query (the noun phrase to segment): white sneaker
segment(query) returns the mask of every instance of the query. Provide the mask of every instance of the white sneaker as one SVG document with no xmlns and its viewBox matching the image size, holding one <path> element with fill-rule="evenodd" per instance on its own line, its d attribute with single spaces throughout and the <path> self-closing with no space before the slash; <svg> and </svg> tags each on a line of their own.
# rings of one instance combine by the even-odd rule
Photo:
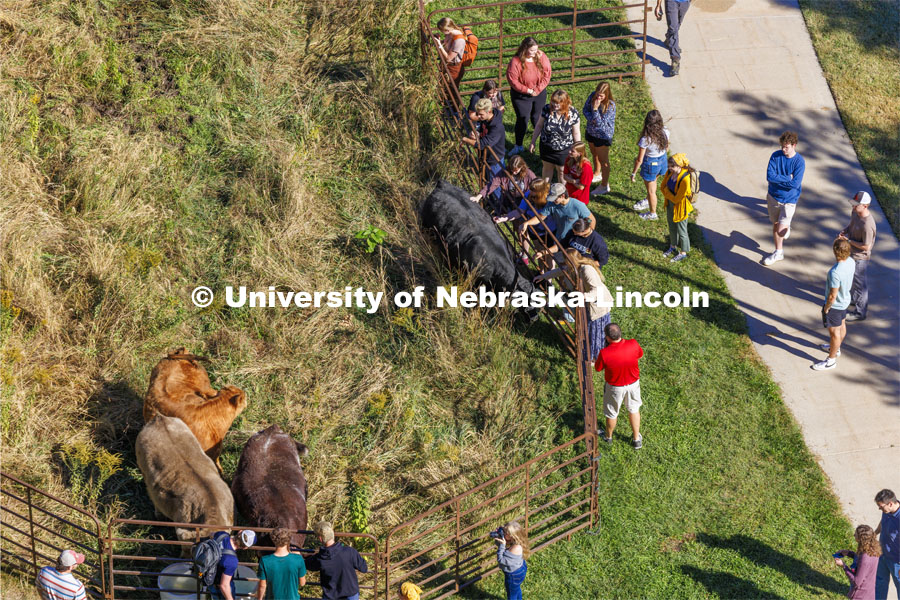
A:
<svg viewBox="0 0 900 600">
<path fill-rule="evenodd" d="M 824 351 L 828 353 L 830 353 L 830 344 L 826 343 L 824 343 L 819 345 L 819 348 Z M 839 348 L 836 354 L 837 357 L 841 356 L 841 351 Z"/>
<path fill-rule="evenodd" d="M 600 195 L 604 195 L 610 192 L 610 188 L 609 184 L 597 187 L 594 191 L 590 192 L 592 196 Z"/>
<path fill-rule="evenodd" d="M 663 258 L 668 258 L 678 250 L 674 247 L 670 246 L 663 254 Z"/>
<path fill-rule="evenodd" d="M 830 369 L 834 368 L 836 365 L 836 359 L 830 359 L 830 358 L 823 361 L 813 364 L 811 368 L 818 371 Z"/>
<path fill-rule="evenodd" d="M 784 256 L 783 251 L 777 251 L 767 256 L 763 261 L 764 266 L 770 266 L 778 261 L 783 260 Z"/>
<path fill-rule="evenodd" d="M 671 260 L 672 263 L 679 262 L 687 258 L 688 254 L 684 252 L 681 252 L 678 254 L 673 258 Z"/>
<path fill-rule="evenodd" d="M 788 228 L 783 238 L 785 240 L 787 240 L 790 236 L 791 230 L 792 229 Z"/>
<path fill-rule="evenodd" d="M 646 198 L 638 202 L 633 205 L 633 210 L 638 211 L 643 211 L 649 209 L 649 200 Z"/>
<path fill-rule="evenodd" d="M 648 211 L 648 212 L 641 213 L 639 216 L 643 219 L 645 220 L 654 221 L 658 220 L 658 214 L 654 213 Z"/>
<path fill-rule="evenodd" d="M 602 182 L 602 174 L 596 174 L 592 179 L 592 183 L 598 183 Z"/>
</svg>

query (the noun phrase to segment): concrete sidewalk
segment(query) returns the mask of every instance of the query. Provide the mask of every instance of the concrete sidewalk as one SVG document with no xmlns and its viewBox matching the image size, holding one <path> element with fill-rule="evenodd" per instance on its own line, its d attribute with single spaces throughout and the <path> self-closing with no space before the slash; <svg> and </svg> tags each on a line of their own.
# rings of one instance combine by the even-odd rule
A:
<svg viewBox="0 0 900 600">
<path fill-rule="evenodd" d="M 771 372 L 851 522 L 876 526 L 881 516 L 872 498 L 882 488 L 900 489 L 900 248 L 879 205 L 872 206 L 878 230 L 869 272 L 870 299 L 869 318 L 863 322 L 850 323 L 837 368 L 819 373 L 809 367 L 826 356 L 816 345 L 829 340 L 820 318 L 827 269 L 834 263 L 831 245 L 837 232 L 849 222 L 851 196 L 858 190 L 871 191 L 843 126 L 813 49 L 797 0 L 693 0 L 681 30 L 682 63 L 680 76 L 669 77 L 669 56 L 663 45 L 666 23 L 649 18 L 647 79 L 655 102 L 671 131 L 671 152 L 685 152 L 702 174 L 698 221 L 734 298 L 747 316 L 751 339 Z M 778 137 L 787 128 L 799 132 L 798 152 L 807 160 L 802 192 L 790 237 L 785 243 L 785 260 L 765 268 L 760 260 L 774 249 L 765 201 L 767 160 L 779 146 Z M 630 10 L 629 19 L 640 19 L 640 8 Z"/>
</svg>

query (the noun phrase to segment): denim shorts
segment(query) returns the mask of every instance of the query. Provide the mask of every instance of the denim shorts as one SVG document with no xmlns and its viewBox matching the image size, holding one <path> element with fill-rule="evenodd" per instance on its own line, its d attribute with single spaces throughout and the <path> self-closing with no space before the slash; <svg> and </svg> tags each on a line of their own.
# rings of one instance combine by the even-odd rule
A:
<svg viewBox="0 0 900 600">
<path fill-rule="evenodd" d="M 652 158 L 645 156 L 640 168 L 640 175 L 644 181 L 653 181 L 662 175 L 667 171 L 667 158 L 666 154 L 661 156 Z"/>
</svg>

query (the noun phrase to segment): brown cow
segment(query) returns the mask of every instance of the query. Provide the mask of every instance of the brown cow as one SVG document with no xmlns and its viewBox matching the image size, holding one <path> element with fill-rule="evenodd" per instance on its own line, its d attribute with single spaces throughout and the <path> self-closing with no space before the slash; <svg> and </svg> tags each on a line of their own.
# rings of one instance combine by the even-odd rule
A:
<svg viewBox="0 0 900 600">
<path fill-rule="evenodd" d="M 178 417 L 189 427 L 206 453 L 215 463 L 220 472 L 219 457 L 222 451 L 224 438 L 233 421 L 247 406 L 246 394 L 235 386 L 226 386 L 218 391 L 212 388 L 206 371 L 200 362 L 208 359 L 185 353 L 185 348 L 179 348 L 160 361 L 152 371 L 143 409 L 143 418 L 146 423 L 156 415 Z"/>
<path fill-rule="evenodd" d="M 235 501 L 241 513 L 252 527 L 283 527 L 294 531 L 307 529 L 307 482 L 299 459 L 309 454 L 307 447 L 301 443 L 296 442 L 276 425 L 272 426 L 253 435 L 247 442 L 242 452 L 231 487 Z M 291 543 L 298 547 L 302 547 L 306 535 L 294 533 Z M 270 545 L 270 540 L 264 535 L 259 545 Z"/>
<path fill-rule="evenodd" d="M 196 438 L 184 422 L 175 417 L 157 416 L 145 425 L 137 437 L 135 447 L 136 458 L 150 498 L 159 513 L 175 522 L 231 526 L 234 522 L 234 502 L 230 489 L 220 476 L 213 461 L 203 452 Z M 193 529 L 176 528 L 176 534 L 179 540 L 188 541 L 194 539 Z M 202 538 L 211 535 L 216 529 L 205 529 L 200 532 Z"/>
</svg>

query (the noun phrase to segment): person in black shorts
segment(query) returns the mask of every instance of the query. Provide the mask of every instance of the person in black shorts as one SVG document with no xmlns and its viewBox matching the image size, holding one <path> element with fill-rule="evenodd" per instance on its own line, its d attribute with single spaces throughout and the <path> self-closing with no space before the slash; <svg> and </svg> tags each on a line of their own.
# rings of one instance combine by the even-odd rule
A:
<svg viewBox="0 0 900 600">
<path fill-rule="evenodd" d="M 579 112 L 574 107 L 568 94 L 563 90 L 557 90 L 551 95 L 550 102 L 542 108 L 541 116 L 536 124 L 529 151 L 534 152 L 535 142 L 540 136 L 540 154 L 542 162 L 542 177 L 549 181 L 555 171 L 559 183 L 563 183 L 563 168 L 570 149 L 575 142 L 581 141 Z"/>
</svg>

